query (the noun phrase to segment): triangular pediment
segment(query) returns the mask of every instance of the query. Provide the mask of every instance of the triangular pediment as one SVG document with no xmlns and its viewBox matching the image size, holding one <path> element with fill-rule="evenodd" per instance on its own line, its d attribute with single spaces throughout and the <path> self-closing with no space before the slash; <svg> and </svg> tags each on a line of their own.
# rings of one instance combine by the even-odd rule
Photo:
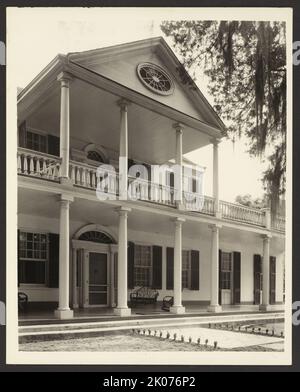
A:
<svg viewBox="0 0 300 392">
<path fill-rule="evenodd" d="M 88 51 L 76 53 L 70 53 L 68 57 L 70 61 L 118 83 L 130 89 L 146 96 L 165 105 L 173 108 L 185 114 L 221 130 L 224 129 L 224 125 L 201 93 L 195 84 L 184 81 L 182 77 L 182 66 L 170 48 L 166 43 L 163 38 L 159 37 L 141 41 Z M 158 90 L 163 88 L 153 81 L 153 85 L 147 85 L 147 79 L 143 80 L 141 70 L 145 64 L 152 65 L 169 77 L 171 82 L 170 90 L 166 93 Z"/>
</svg>

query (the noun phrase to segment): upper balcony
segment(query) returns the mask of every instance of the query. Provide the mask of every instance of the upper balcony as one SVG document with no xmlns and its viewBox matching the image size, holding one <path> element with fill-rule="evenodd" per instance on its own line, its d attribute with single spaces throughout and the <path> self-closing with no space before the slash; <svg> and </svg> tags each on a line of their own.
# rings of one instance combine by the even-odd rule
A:
<svg viewBox="0 0 300 392">
<path fill-rule="evenodd" d="M 23 148 L 18 148 L 18 175 L 27 176 L 55 182 L 59 182 L 60 175 L 61 159 L 52 155 Z M 130 190 L 130 195 L 132 199 L 169 206 L 171 208 L 176 208 L 176 202 L 174 199 L 174 187 L 165 185 L 160 185 L 153 182 L 135 178 L 129 176 L 128 181 L 128 186 Z M 266 211 L 224 201 L 220 201 L 220 208 L 221 218 L 228 221 L 247 224 L 257 227 L 263 228 L 268 227 Z M 72 160 L 71 159 L 69 167 L 69 175 L 74 186 L 96 191 L 98 185 L 101 180 L 97 166 Z M 201 195 L 184 189 L 183 205 L 186 210 L 191 211 L 196 214 L 202 214 L 210 216 L 215 216 L 215 199 L 211 197 Z M 119 190 L 119 174 L 115 172 L 110 175 L 106 186 L 104 192 L 108 194 L 118 194 Z M 285 218 L 281 216 L 271 218 L 271 229 L 279 233 L 285 233 Z M 195 205 L 201 205 L 201 209 L 193 209 Z"/>
</svg>

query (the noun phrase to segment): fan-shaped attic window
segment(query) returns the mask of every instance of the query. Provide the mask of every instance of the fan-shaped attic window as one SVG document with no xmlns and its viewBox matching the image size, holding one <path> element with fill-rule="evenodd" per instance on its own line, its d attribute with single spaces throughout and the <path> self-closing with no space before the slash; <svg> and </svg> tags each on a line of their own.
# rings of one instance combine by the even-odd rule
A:
<svg viewBox="0 0 300 392">
<path fill-rule="evenodd" d="M 100 154 L 100 153 L 94 150 L 90 150 L 92 151 L 88 151 L 87 156 L 87 158 L 93 161 L 98 162 L 104 163 L 104 159 L 103 158 Z"/>
<path fill-rule="evenodd" d="M 108 235 L 102 232 L 96 231 L 89 231 L 80 235 L 79 240 L 86 241 L 94 242 L 98 243 L 107 244 L 113 244 L 114 242 L 114 240 Z"/>
</svg>

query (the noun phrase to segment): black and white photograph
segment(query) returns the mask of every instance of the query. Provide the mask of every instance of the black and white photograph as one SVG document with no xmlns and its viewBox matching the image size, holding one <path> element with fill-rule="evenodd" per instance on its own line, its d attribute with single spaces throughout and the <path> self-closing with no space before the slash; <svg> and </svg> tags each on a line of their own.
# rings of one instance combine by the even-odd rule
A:
<svg viewBox="0 0 300 392">
<path fill-rule="evenodd" d="M 150 8 L 62 8 L 8 7 L 7 12 L 7 242 L 7 362 L 11 364 L 117 364 L 291 365 L 292 287 L 291 177 L 292 160 L 292 9 L 288 8 Z"/>
</svg>

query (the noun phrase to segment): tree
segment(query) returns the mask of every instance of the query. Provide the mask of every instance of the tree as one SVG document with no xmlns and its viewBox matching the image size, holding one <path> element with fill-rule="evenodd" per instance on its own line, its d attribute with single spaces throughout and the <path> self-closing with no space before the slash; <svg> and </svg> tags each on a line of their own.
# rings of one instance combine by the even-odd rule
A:
<svg viewBox="0 0 300 392">
<path fill-rule="evenodd" d="M 254 199 L 250 194 L 245 194 L 247 195 L 238 195 L 235 199 L 236 202 L 240 204 L 248 207 L 257 208 L 266 208 L 268 203 L 266 199 L 262 199 L 258 198 Z"/>
<path fill-rule="evenodd" d="M 249 148 L 249 153 L 254 156 L 258 156 L 268 161 L 268 168 L 263 174 L 262 180 L 273 212 L 277 211 L 280 198 L 285 192 L 286 142 L 286 56 L 285 23 L 279 22 L 209 21 L 164 21 L 161 26 L 162 31 L 173 40 L 174 48 L 182 59 L 183 66 L 178 69 L 182 82 L 194 88 L 193 80 L 202 71 L 209 79 L 208 90 L 214 101 L 213 107 L 227 125 L 227 136 L 234 141 L 243 135 L 247 137 Z M 189 77 L 185 69 L 191 73 L 193 78 Z"/>
</svg>

